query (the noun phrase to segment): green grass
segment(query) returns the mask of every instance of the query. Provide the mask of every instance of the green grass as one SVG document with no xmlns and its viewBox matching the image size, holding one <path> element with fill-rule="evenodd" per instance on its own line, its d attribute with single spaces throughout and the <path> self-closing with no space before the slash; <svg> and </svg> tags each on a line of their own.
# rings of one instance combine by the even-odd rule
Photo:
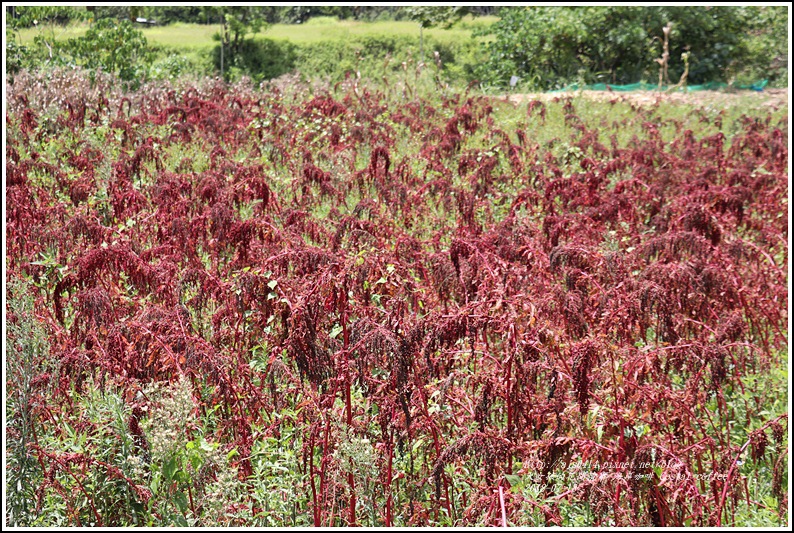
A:
<svg viewBox="0 0 794 533">
<path fill-rule="evenodd" d="M 390 21 L 366 22 L 351 20 L 340 20 L 330 17 L 319 17 L 302 24 L 275 24 L 256 34 L 256 37 L 288 40 L 297 44 L 333 40 L 343 40 L 351 37 L 372 35 L 415 36 L 419 38 L 419 25 L 414 21 Z M 170 25 L 140 28 L 147 40 L 152 44 L 188 49 L 211 48 L 215 43 L 212 38 L 220 29 L 218 24 L 207 25 L 180 23 Z M 443 42 L 453 42 L 471 37 L 472 31 L 475 27 L 489 25 L 496 21 L 497 17 L 481 17 L 474 19 L 468 16 L 449 30 L 438 28 L 424 29 L 424 37 L 431 37 Z M 59 40 L 63 40 L 83 36 L 89 27 L 87 23 L 79 23 L 63 27 L 55 26 L 22 29 L 19 33 L 20 44 L 32 44 L 35 37 L 40 34 Z"/>
<path fill-rule="evenodd" d="M 215 34 L 219 32 L 219 25 L 209 25 L 177 23 L 166 26 L 158 26 L 142 28 L 142 32 L 149 43 L 179 48 L 186 48 L 190 49 L 199 48 L 210 48 L 216 44 L 212 37 Z"/>
<path fill-rule="evenodd" d="M 176 23 L 171 25 L 140 28 L 149 43 L 153 44 L 186 49 L 209 48 L 215 44 L 211 36 L 219 31 L 219 25 L 209 25 Z M 84 36 L 90 25 L 83 22 L 63 27 L 58 26 L 43 28 L 27 28 L 19 31 L 19 40 L 22 45 L 32 45 L 36 36 L 40 34 L 60 41 Z"/>
<path fill-rule="evenodd" d="M 73 38 L 84 36 L 89 26 L 84 23 L 79 23 L 66 26 L 51 25 L 21 29 L 19 32 L 19 43 L 23 45 L 32 45 L 36 37 L 40 35 L 46 38 L 62 41 Z"/>
<path fill-rule="evenodd" d="M 373 35 L 414 36 L 419 39 L 419 27 L 417 23 L 410 21 L 393 21 L 365 22 L 350 20 L 339 21 L 329 17 L 320 17 L 310 20 L 304 24 L 297 25 L 277 24 L 270 27 L 258 36 L 289 40 L 296 43 L 309 43 L 321 41 L 343 39 L 351 37 Z M 432 37 L 442 42 L 453 42 L 471 37 L 471 27 L 475 25 L 487 25 L 496 21 L 497 17 L 482 17 L 475 20 L 465 20 L 448 30 L 437 28 L 424 29 L 424 37 Z"/>
</svg>

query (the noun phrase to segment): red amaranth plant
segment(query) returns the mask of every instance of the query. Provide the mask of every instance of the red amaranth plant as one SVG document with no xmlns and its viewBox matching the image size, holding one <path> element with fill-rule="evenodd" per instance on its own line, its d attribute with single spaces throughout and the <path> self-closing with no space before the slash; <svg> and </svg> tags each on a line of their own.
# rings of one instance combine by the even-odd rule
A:
<svg viewBox="0 0 794 533">
<path fill-rule="evenodd" d="M 443 514 L 457 524 L 494 523 L 503 506 L 508 519 L 531 507 L 548 524 L 561 523 L 563 506 L 587 501 L 597 525 L 711 525 L 734 514 L 740 489 L 694 477 L 712 468 L 738 481 L 737 452 L 724 428 L 733 419 L 725 396 L 748 386 L 742 376 L 767 365 L 786 344 L 788 151 L 785 124 L 747 118 L 723 128 L 703 114 L 707 135 L 685 129 L 692 121 L 665 118 L 659 105 L 637 108 L 621 122 L 594 124 L 571 99 L 530 103 L 515 126 L 498 128 L 500 101 L 461 94 L 430 102 L 416 98 L 396 104 L 383 93 L 350 83 L 310 96 L 207 83 L 182 90 L 167 84 L 124 95 L 99 82 L 102 88 L 83 99 L 56 99 L 50 89 L 11 94 L 7 154 L 7 267 L 16 276 L 29 276 L 41 290 L 37 299 L 60 370 L 45 381 L 53 383 L 54 410 L 71 408 L 86 376 L 112 377 L 126 391 L 146 382 L 189 376 L 201 414 L 218 419 L 207 435 L 238 451 L 233 460 L 240 480 L 251 482 L 256 442 L 295 432 L 307 509 L 315 526 L 358 524 L 369 503 L 383 525 L 439 523 Z M 563 491 L 548 484 L 538 496 L 503 489 L 531 470 L 547 482 L 579 462 L 623 464 L 636 478 L 607 473 L 601 482 L 571 479 Z M 776 472 L 775 498 L 781 499 L 783 419 L 749 434 L 752 457 Z M 53 476 L 68 473 L 80 487 L 90 458 L 37 450 L 48 476 L 40 491 L 63 491 Z M 361 474 L 339 450 L 354 437 L 376 449 L 373 473 Z M 676 462 L 681 480 L 643 465 L 656 457 Z M 549 143 L 534 129 L 557 120 L 564 133 Z M 146 450 L 137 410 L 126 421 L 139 449 Z M 629 142 L 603 136 L 631 128 L 637 132 Z M 665 141 L 666 128 L 677 131 L 675 140 Z M 21 88 L 37 83 L 23 76 Z M 48 137 L 57 149 L 41 146 Z"/>
</svg>

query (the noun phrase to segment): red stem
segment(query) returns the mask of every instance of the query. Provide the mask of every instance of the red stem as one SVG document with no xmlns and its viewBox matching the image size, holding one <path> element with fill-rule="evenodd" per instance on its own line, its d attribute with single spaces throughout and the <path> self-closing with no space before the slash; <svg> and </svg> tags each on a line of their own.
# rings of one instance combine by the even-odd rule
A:
<svg viewBox="0 0 794 533">
<path fill-rule="evenodd" d="M 506 373 L 505 382 L 506 398 L 507 420 L 506 431 L 508 439 L 511 439 L 513 430 L 513 404 L 511 390 L 511 378 L 513 362 L 513 357 L 512 355 L 508 357 L 508 363 Z M 511 462 L 510 458 L 507 459 Z"/>
<path fill-rule="evenodd" d="M 386 505 L 386 527 L 392 527 L 392 489 L 391 489 L 393 473 L 393 428 L 389 434 L 387 467 L 387 477 L 385 487 L 387 496 Z"/>
<path fill-rule="evenodd" d="M 501 509 L 501 523 L 502 527 L 507 527 L 506 511 L 505 507 L 504 496 L 504 490 L 502 485 L 500 484 L 498 488 L 499 492 L 499 498 Z"/>
<path fill-rule="evenodd" d="M 717 527 L 721 526 L 722 511 L 723 511 L 728 488 L 730 485 L 730 481 L 739 459 L 746 449 L 751 444 L 751 440 L 748 439 L 744 444 L 736 455 L 726 476 L 717 509 Z M 760 429 L 764 430 L 771 425 L 779 420 L 788 416 L 787 414 L 782 414 L 763 425 Z"/>
<path fill-rule="evenodd" d="M 192 512 L 195 517 L 196 515 L 196 511 L 194 502 L 192 494 L 192 490 L 191 485 L 188 485 L 188 495 L 190 503 L 191 512 Z"/>
<path fill-rule="evenodd" d="M 342 295 L 339 297 L 341 301 L 341 324 L 343 332 L 343 346 L 345 377 L 345 397 L 347 430 L 351 430 L 353 421 L 352 410 L 351 383 L 349 365 L 349 355 L 348 351 L 349 343 L 349 331 L 347 325 L 347 316 L 346 301 L 347 299 L 346 284 L 342 284 Z M 350 491 L 348 525 L 355 526 L 356 522 L 356 503 L 355 480 L 352 471 L 348 473 L 347 478 Z"/>
<path fill-rule="evenodd" d="M 97 510 L 91 497 L 85 489 L 83 485 L 77 477 L 68 466 L 63 463 L 59 458 L 51 454 L 47 454 L 51 460 L 53 460 L 59 464 L 71 477 L 73 477 L 80 491 L 85 495 L 97 522 L 96 526 L 101 527 L 103 526 L 102 519 Z M 77 518 L 79 520 L 79 514 Z"/>
<path fill-rule="evenodd" d="M 320 506 L 317 498 L 316 483 L 315 485 L 313 460 L 314 452 L 314 431 L 310 432 L 309 459 L 309 473 L 311 490 L 312 494 L 314 527 L 321 527 Z"/>
<path fill-rule="evenodd" d="M 323 442 L 323 451 L 320 466 L 320 492 L 322 496 L 323 504 L 319 509 L 320 519 L 322 522 L 322 510 L 324 509 L 326 500 L 327 493 L 325 485 L 325 479 L 326 459 L 328 455 L 328 450 L 330 429 L 330 416 L 327 416 Z"/>
</svg>

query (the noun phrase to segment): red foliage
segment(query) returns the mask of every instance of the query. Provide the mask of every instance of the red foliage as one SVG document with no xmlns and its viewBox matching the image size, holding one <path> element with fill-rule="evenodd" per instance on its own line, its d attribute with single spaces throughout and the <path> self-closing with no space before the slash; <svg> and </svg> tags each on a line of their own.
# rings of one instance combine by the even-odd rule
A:
<svg viewBox="0 0 794 533">
<path fill-rule="evenodd" d="M 658 115 L 658 108 L 638 109 L 631 121 L 647 124 L 646 135 L 621 148 L 615 136 L 610 150 L 598 142 L 601 128 L 579 117 L 571 99 L 555 103 L 530 102 L 515 138 L 491 126 L 493 107 L 487 98 L 452 97 L 437 108 L 417 100 L 395 108 L 381 93 L 361 91 L 289 102 L 280 94 L 235 93 L 219 85 L 133 99 L 122 99 L 113 117 L 106 99 L 67 104 L 68 126 L 76 137 L 107 121 L 106 147 L 76 146 L 52 161 L 36 152 L 40 112 L 28 105 L 8 122 L 15 131 L 6 148 L 7 266 L 13 275 L 29 274 L 49 289 L 39 304 L 52 313 L 52 349 L 64 366 L 58 393 L 65 402 L 71 385 L 97 369 L 130 386 L 186 374 L 214 389 L 204 403 L 221 405 L 224 419 L 215 436 L 238 447 L 240 478 L 250 476 L 254 424 L 277 435 L 280 422 L 268 415 L 288 403 L 302 401 L 305 461 L 316 525 L 328 524 L 326 467 L 339 436 L 326 422 L 331 416 L 347 422 L 351 432 L 370 438 L 384 454 L 379 478 L 394 492 L 393 459 L 421 441 L 424 460 L 404 483 L 428 487 L 428 498 L 405 510 L 408 520 L 421 525 L 450 502 L 451 481 L 444 468 L 469 459 L 481 466 L 465 515 L 472 520 L 497 509 L 492 489 L 513 472 L 513 460 L 535 463 L 545 480 L 570 459 L 635 464 L 656 448 L 688 465 L 733 458 L 730 443 L 706 442 L 691 409 L 738 381 L 744 369 L 786 344 L 787 277 L 779 258 L 787 258 L 787 129 L 747 118 L 731 140 L 721 133 L 699 139 L 689 129 L 665 143 L 658 124 L 683 126 Z M 636 527 L 643 512 L 659 525 L 709 525 L 707 510 L 721 504 L 716 490 L 657 479 L 642 484 L 615 477 L 597 486 L 575 485 L 566 497 L 587 498 L 600 522 Z M 574 147 L 584 154 L 578 161 L 554 154 L 560 138 L 544 147 L 533 141 L 528 125 L 560 108 Z M 186 156 L 175 168 L 169 151 L 181 143 L 208 155 L 206 167 Z M 765 460 L 766 434 L 751 433 L 753 459 Z M 128 423 L 138 447 L 146 449 L 135 408 Z M 64 270 L 49 272 L 40 259 L 51 247 Z M 255 349 L 268 348 L 266 369 L 249 364 Z M 408 154 L 398 139 L 409 132 L 420 148 Z M 542 506 L 548 524 L 561 521 L 558 507 Z M 82 463 L 86 457 L 52 457 L 60 465 Z M 350 400 L 353 386 L 366 398 L 366 409 Z M 588 419 L 599 408 L 599 434 Z M 640 424 L 651 428 L 650 436 L 634 434 Z M 322 447 L 324 460 L 316 464 L 314 447 Z M 394 519 L 390 502 L 384 520 Z"/>
</svg>

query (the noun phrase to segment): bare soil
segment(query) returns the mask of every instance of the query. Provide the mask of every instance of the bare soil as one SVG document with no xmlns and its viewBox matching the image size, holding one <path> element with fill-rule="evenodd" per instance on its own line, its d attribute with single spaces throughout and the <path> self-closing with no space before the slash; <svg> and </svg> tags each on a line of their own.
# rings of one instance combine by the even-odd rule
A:
<svg viewBox="0 0 794 533">
<path fill-rule="evenodd" d="M 628 102 L 641 105 L 653 105 L 659 98 L 663 102 L 678 104 L 729 107 L 736 105 L 742 105 L 754 107 L 769 107 L 777 109 L 789 106 L 789 95 L 787 87 L 780 89 L 768 89 L 761 92 L 749 91 L 700 91 L 689 93 L 669 93 L 648 91 L 623 93 L 606 91 L 591 91 L 585 90 L 560 93 L 535 93 L 506 95 L 507 99 L 515 104 L 535 100 L 547 101 L 556 98 L 571 96 L 579 96 L 598 101 L 607 101 Z"/>
</svg>

